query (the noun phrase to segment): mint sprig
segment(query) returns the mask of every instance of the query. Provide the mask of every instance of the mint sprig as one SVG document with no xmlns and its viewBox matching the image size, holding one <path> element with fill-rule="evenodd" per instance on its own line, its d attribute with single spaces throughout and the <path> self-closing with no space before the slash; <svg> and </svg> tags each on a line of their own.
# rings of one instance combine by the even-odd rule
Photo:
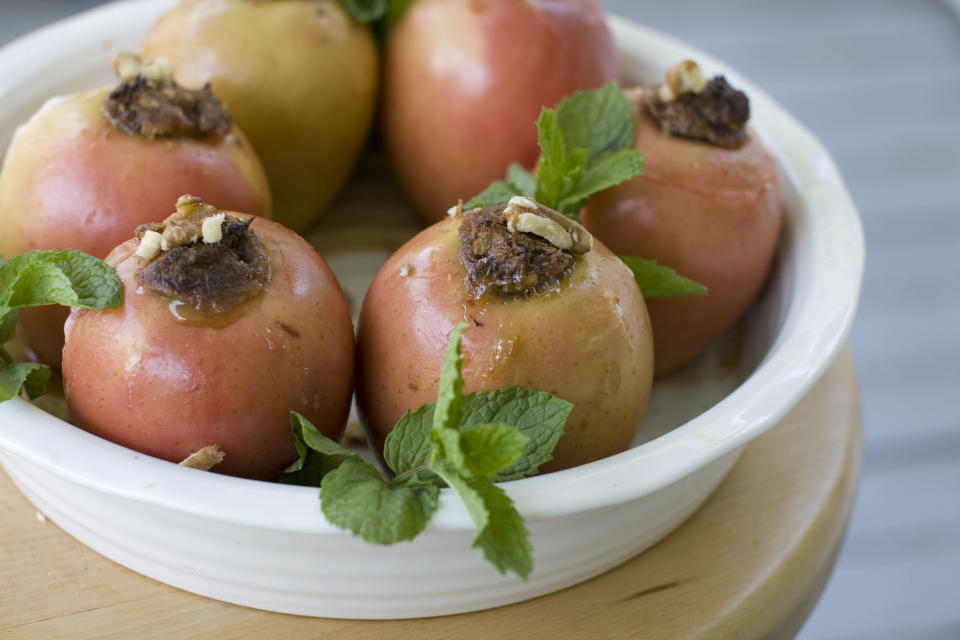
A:
<svg viewBox="0 0 960 640">
<path fill-rule="evenodd" d="M 533 569 L 532 548 L 524 521 L 507 494 L 494 482 L 531 474 L 550 457 L 573 405 L 544 392 L 514 388 L 463 395 L 461 336 L 468 325 L 462 322 L 451 332 L 442 367 L 437 401 L 404 415 L 387 439 L 383 458 L 396 476 L 385 481 L 374 466 L 324 436 L 299 414 L 293 413 L 291 419 L 299 457 L 282 475 L 281 482 L 320 486 L 321 510 L 330 522 L 374 544 L 390 544 L 415 537 L 424 529 L 438 505 L 439 490 L 444 484 L 457 492 L 477 530 L 473 545 L 502 573 L 512 571 L 525 579 Z"/>
<path fill-rule="evenodd" d="M 687 296 L 701 296 L 707 294 L 707 287 L 686 277 L 680 275 L 674 270 L 653 260 L 632 256 L 619 256 L 632 272 L 636 281 L 642 292 L 645 299 L 665 298 Z"/>
<path fill-rule="evenodd" d="M 347 12 L 358 21 L 366 23 L 378 23 L 379 30 L 382 36 L 394 24 L 414 0 L 341 0 L 342 5 Z"/>
<path fill-rule="evenodd" d="M 599 89 L 577 92 L 561 101 L 556 110 L 543 108 L 537 123 L 541 153 L 536 176 L 514 163 L 509 166 L 506 179 L 496 181 L 466 204 L 467 209 L 504 203 L 518 194 L 533 199 L 577 221 L 590 196 L 643 173 L 645 161 L 643 154 L 632 148 L 635 131 L 634 113 L 630 102 L 615 83 L 610 83 Z M 680 275 L 671 269 L 652 260 L 634 256 L 620 256 L 631 271 L 645 298 L 706 295 L 706 287 Z"/>
<path fill-rule="evenodd" d="M 122 284 L 113 269 L 101 260 L 79 251 L 70 250 L 32 251 L 6 260 L 0 255 L 0 403 L 10 399 L 24 390 L 30 399 L 40 395 L 45 391 L 50 372 L 46 365 L 35 363 L 15 363 L 1 345 L 14 337 L 18 309 L 30 306 L 57 304 L 74 307 L 100 309 L 118 306 L 122 300 Z"/>
<path fill-rule="evenodd" d="M 494 390 L 472 393 L 464 396 L 464 410 L 459 429 L 465 433 L 482 424 L 509 424 L 528 438 L 523 453 L 514 464 L 496 474 L 496 481 L 507 481 L 535 474 L 540 466 L 552 459 L 552 454 L 574 405 L 546 392 L 515 387 Z M 391 470 L 400 473 L 417 467 L 428 461 L 430 452 L 429 434 L 433 424 L 434 402 L 403 415 L 385 440 L 384 459 Z"/>
<path fill-rule="evenodd" d="M 367 23 L 376 21 L 383 17 L 388 11 L 388 0 L 341 0 L 342 5 L 348 13 L 358 21 Z"/>
<path fill-rule="evenodd" d="M 578 92 L 562 100 L 556 109 L 543 108 L 537 122 L 539 143 L 541 154 L 535 176 L 516 163 L 509 165 L 506 179 L 495 182 L 467 203 L 466 209 L 502 203 L 517 195 L 533 198 L 575 220 L 579 220 L 579 213 L 591 195 L 643 172 L 645 156 L 631 148 L 634 138 L 634 116 L 630 102 L 615 83 L 610 83 L 599 89 Z"/>
</svg>

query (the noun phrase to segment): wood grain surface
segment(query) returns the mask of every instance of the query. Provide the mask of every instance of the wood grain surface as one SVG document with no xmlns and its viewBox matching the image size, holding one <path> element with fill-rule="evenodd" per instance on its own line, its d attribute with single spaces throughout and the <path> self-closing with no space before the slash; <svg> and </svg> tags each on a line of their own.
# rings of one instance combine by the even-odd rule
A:
<svg viewBox="0 0 960 640">
<path fill-rule="evenodd" d="M 5 638 L 247 638 L 336 637 L 342 640 L 379 637 L 400 639 L 520 637 L 529 638 L 792 638 L 813 607 L 831 571 L 847 525 L 859 474 L 861 437 L 858 389 L 851 354 L 845 350 L 820 382 L 776 428 L 750 444 L 726 480 L 695 515 L 664 541 L 622 566 L 582 584 L 523 603 L 475 613 L 427 619 L 376 622 L 306 618 L 258 611 L 203 598 L 148 579 L 96 554 L 41 517 L 0 472 L 0 634 Z"/>
</svg>

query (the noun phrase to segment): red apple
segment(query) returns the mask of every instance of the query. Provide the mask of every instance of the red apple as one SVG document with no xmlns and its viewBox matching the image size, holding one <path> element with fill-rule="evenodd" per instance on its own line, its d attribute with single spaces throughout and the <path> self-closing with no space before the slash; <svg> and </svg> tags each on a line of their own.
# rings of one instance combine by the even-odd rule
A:
<svg viewBox="0 0 960 640">
<path fill-rule="evenodd" d="M 577 465 L 620 452 L 629 447 L 646 406 L 652 379 L 652 339 L 645 305 L 631 273 L 619 259 L 597 241 L 587 253 L 578 256 L 558 284 L 506 297 L 488 290 L 479 296 L 468 280 L 468 269 L 458 256 L 461 227 L 467 214 L 439 222 L 418 234 L 394 254 L 379 271 L 365 298 L 358 324 L 357 399 L 362 421 L 379 447 L 404 412 L 436 400 L 440 368 L 450 332 L 461 320 L 470 324 L 462 339 L 463 371 L 466 392 L 496 389 L 515 385 L 549 392 L 575 404 L 546 472 Z"/>
<path fill-rule="evenodd" d="M 101 89 L 50 99 L 28 122 L 20 127 L 8 150 L 0 178 L 0 254 L 13 255 L 36 249 L 78 249 L 104 259 L 111 249 L 128 238 L 133 228 L 170 212 L 172 203 L 183 193 L 193 193 L 218 206 L 260 216 L 271 216 L 272 206 L 265 174 L 249 142 L 234 124 L 223 136 L 143 138 L 120 131 L 104 117 L 101 106 L 112 88 Z M 58 306 L 22 310 L 24 337 L 42 360 L 59 366 L 66 310 Z"/>
<path fill-rule="evenodd" d="M 202 448 L 217 444 L 226 456 L 213 470 L 227 474 L 271 480 L 297 457 L 288 412 L 298 410 L 329 438 L 339 438 L 347 418 L 352 393 L 354 332 L 346 301 L 331 271 L 308 243 L 287 228 L 266 219 L 253 218 L 249 230 L 262 245 L 268 262 L 260 280 L 245 276 L 244 282 L 257 281 L 241 299 L 235 294 L 205 306 L 193 287 L 174 295 L 147 286 L 143 273 L 152 263 L 137 253 L 145 240 L 131 239 L 118 246 L 107 258 L 124 284 L 123 306 L 101 311 L 73 309 L 67 324 L 63 363 L 65 390 L 74 423 L 97 435 L 147 454 L 178 462 Z M 222 281 L 205 261 L 205 281 L 214 278 L 215 291 L 229 290 L 236 280 Z M 242 247 L 237 253 L 248 264 L 256 252 Z M 204 245 L 206 238 L 186 246 Z"/>
<path fill-rule="evenodd" d="M 467 200 L 504 175 L 511 161 L 532 168 L 539 154 L 536 121 L 542 107 L 550 107 L 577 90 L 595 88 L 618 78 L 618 56 L 600 4 L 594 0 L 475 0 L 456 2 L 445 0 L 418 0 L 405 12 L 389 34 L 386 45 L 382 113 L 385 143 L 403 188 L 425 221 L 437 222 L 458 199 Z"/>
<path fill-rule="evenodd" d="M 615 253 L 653 259 L 708 287 L 707 296 L 647 300 L 654 336 L 656 374 L 666 374 L 696 357 L 740 318 L 760 290 L 770 266 L 777 244 L 782 218 L 777 164 L 753 131 L 747 126 L 745 142 L 733 149 L 665 134 L 643 106 L 644 89 L 628 92 L 636 112 L 635 148 L 646 154 L 644 173 L 592 197 L 582 213 L 583 224 Z"/>
</svg>

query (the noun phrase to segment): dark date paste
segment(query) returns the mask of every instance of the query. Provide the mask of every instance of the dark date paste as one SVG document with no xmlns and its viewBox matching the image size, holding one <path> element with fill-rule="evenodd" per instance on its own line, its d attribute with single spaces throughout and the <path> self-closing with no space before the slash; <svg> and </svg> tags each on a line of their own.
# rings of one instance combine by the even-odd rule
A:
<svg viewBox="0 0 960 640">
<path fill-rule="evenodd" d="M 665 134 L 706 142 L 723 148 L 737 148 L 746 141 L 746 124 L 750 116 L 749 100 L 744 93 L 731 87 L 723 76 L 717 76 L 707 82 L 705 90 L 699 93 L 684 93 L 669 101 L 662 100 L 657 91 L 648 91 L 645 103 L 647 111 Z"/>
<path fill-rule="evenodd" d="M 220 225 L 222 236 L 220 242 L 206 243 L 200 236 L 198 220 L 188 219 L 180 225 L 179 221 L 141 225 L 136 232 L 141 239 L 147 230 L 160 232 L 173 245 L 143 267 L 139 273 L 139 281 L 142 286 L 163 296 L 186 303 L 199 312 L 209 314 L 226 313 L 261 293 L 269 280 L 270 270 L 269 258 L 263 244 L 249 228 L 252 221 L 226 216 Z"/>
<path fill-rule="evenodd" d="M 172 82 L 160 82 L 145 79 L 138 75 L 133 79 L 122 83 L 109 94 L 102 105 L 102 111 L 112 125 L 128 134 L 148 139 L 159 138 L 200 138 L 208 136 L 224 136 L 230 129 L 231 117 L 221 102 L 212 92 L 209 84 L 198 90 L 186 89 Z"/>
<path fill-rule="evenodd" d="M 459 231 L 458 257 L 467 270 L 467 283 L 477 298 L 488 290 L 504 298 L 529 297 L 557 286 L 562 279 L 572 271 L 577 258 L 571 251 L 561 249 L 535 234 L 515 232 L 508 227 L 505 212 L 508 205 L 497 204 L 466 212 Z"/>
</svg>

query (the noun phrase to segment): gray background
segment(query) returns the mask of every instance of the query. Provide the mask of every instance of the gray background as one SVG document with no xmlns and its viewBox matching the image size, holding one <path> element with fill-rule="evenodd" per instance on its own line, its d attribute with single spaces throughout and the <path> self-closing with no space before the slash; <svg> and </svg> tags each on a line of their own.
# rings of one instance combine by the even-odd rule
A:
<svg viewBox="0 0 960 640">
<path fill-rule="evenodd" d="M 758 83 L 817 134 L 835 156 L 862 215 L 869 253 L 860 307 L 851 338 L 862 387 L 865 430 L 865 459 L 859 494 L 847 541 L 827 590 L 799 637 L 804 640 L 960 639 L 960 421 L 956 401 L 960 395 L 960 104 L 960 18 L 952 0 L 693 0 L 655 1 L 605 0 L 607 9 L 677 36 L 722 59 Z M 101 3 L 95 0 L 0 0 L 0 44 L 45 23 Z"/>
</svg>

